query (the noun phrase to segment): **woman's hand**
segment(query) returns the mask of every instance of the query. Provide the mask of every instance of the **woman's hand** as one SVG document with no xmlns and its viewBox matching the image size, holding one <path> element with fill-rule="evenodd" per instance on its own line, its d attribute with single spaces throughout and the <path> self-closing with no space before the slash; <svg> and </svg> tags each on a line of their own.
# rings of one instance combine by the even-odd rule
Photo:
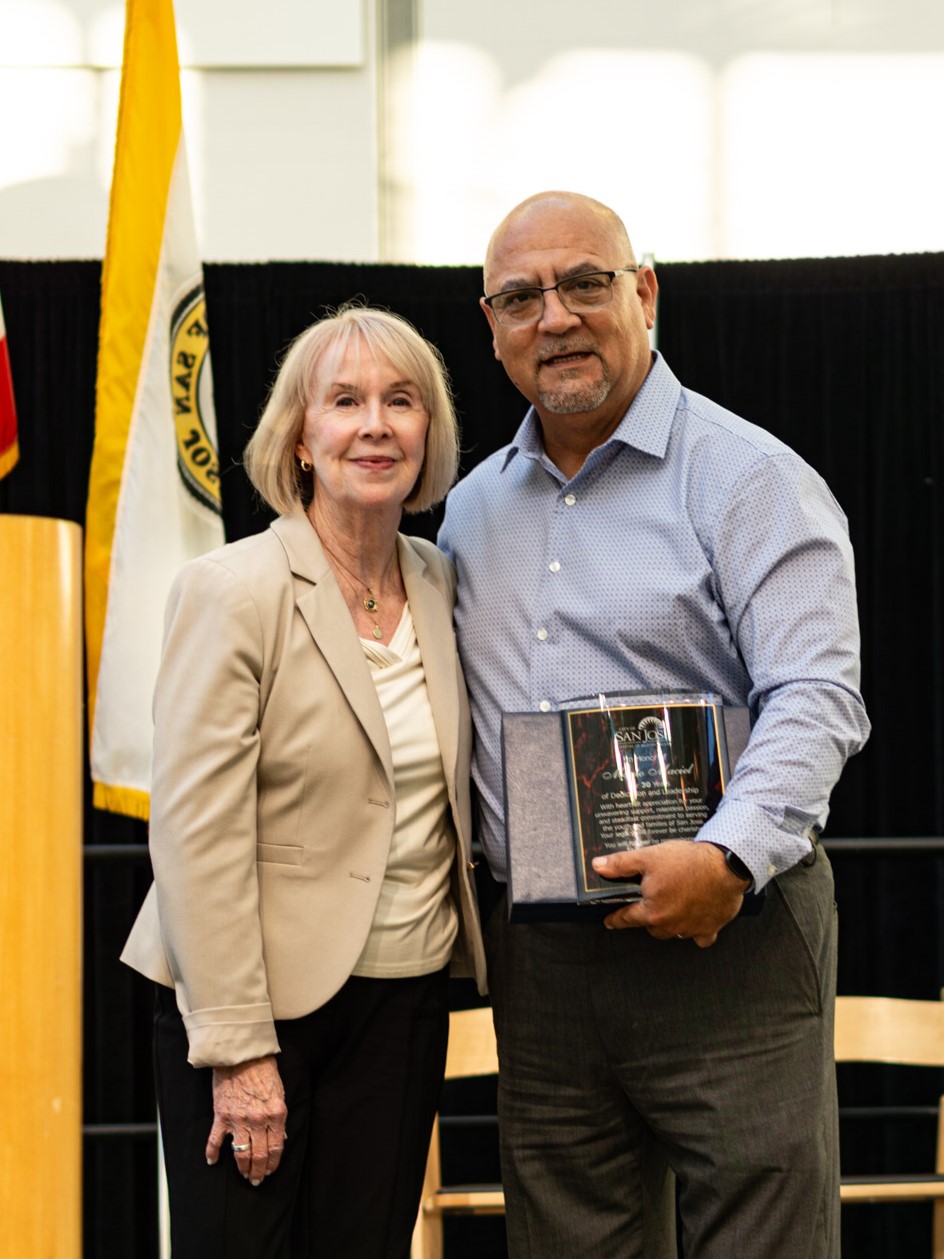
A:
<svg viewBox="0 0 944 1259">
<path fill-rule="evenodd" d="M 240 1173 L 255 1186 L 278 1168 L 286 1136 L 285 1129 L 287 1110 L 284 1099 L 284 1090 L 274 1054 L 237 1065 L 213 1068 L 214 1119 L 206 1149 L 207 1163 L 216 1164 L 225 1137 L 231 1133 L 234 1153 Z"/>
</svg>

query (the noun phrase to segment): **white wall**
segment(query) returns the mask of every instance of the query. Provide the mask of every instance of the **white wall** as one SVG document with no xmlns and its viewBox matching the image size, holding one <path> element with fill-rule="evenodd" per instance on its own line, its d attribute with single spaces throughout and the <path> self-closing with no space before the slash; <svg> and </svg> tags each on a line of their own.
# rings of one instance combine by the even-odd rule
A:
<svg viewBox="0 0 944 1259">
<path fill-rule="evenodd" d="M 182 71 L 185 121 L 201 250 L 208 260 L 314 259 L 478 262 L 494 222 L 519 198 L 543 187 L 571 187 L 602 197 L 623 213 L 637 248 L 663 259 L 886 253 L 944 249 L 944 171 L 937 134 L 944 109 L 944 7 L 935 0 L 499 0 L 422 0 L 415 11 L 416 45 L 386 61 L 379 46 L 380 19 L 394 0 L 176 0 Z M 115 116 L 121 0 L 0 0 L 0 257 L 102 257 Z M 340 13 L 360 31 L 359 55 L 347 58 L 327 48 L 326 28 Z"/>
<path fill-rule="evenodd" d="M 364 0 L 175 0 L 185 129 L 200 249 L 207 260 L 321 259 L 360 260 L 376 257 L 378 234 L 376 118 L 376 64 L 372 6 Z M 101 258 L 104 250 L 117 106 L 124 0 L 0 0 L 0 258 Z M 358 43 L 356 63 L 339 66 L 338 39 L 312 31 L 312 21 L 327 14 L 348 29 L 354 14 Z M 207 23 L 207 10 L 218 10 L 218 24 Z M 272 38 L 272 19 L 282 37 Z"/>
<path fill-rule="evenodd" d="M 937 0 L 486 0 L 465 4 L 428 0 L 423 9 L 420 80 L 424 99 L 440 105 L 419 111 L 414 171 L 418 256 L 427 262 L 479 258 L 491 226 L 516 200 L 545 186 L 587 191 L 621 210 L 637 248 L 664 260 L 905 252 L 944 249 L 944 172 L 938 135 L 944 111 L 944 6 Z"/>
</svg>

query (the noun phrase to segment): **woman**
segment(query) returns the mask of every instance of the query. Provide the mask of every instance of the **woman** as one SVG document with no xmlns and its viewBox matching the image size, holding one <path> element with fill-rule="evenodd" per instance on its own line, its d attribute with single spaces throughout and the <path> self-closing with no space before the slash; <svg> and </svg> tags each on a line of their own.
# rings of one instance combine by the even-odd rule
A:
<svg viewBox="0 0 944 1259">
<path fill-rule="evenodd" d="M 155 1055 L 175 1259 L 398 1258 L 407 1256 L 444 1064 L 448 1020 L 447 973 L 473 974 L 484 992 L 484 964 L 469 858 L 469 714 L 452 632 L 454 573 L 433 544 L 397 533 L 402 510 L 423 511 L 443 499 L 457 472 L 457 425 L 441 357 L 406 322 L 387 312 L 351 307 L 306 329 L 289 350 L 244 461 L 255 488 L 281 514 L 266 532 L 226 546 L 185 566 L 170 593 L 157 689 L 150 836 L 154 882 L 122 958 L 158 984 Z"/>
</svg>

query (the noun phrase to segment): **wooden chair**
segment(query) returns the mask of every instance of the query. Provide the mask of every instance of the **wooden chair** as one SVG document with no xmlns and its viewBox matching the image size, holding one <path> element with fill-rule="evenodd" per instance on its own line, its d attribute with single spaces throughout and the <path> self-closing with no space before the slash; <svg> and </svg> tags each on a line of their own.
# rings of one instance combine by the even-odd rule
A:
<svg viewBox="0 0 944 1259">
<path fill-rule="evenodd" d="M 445 1216 L 459 1214 L 504 1215 L 504 1197 L 500 1184 L 451 1186 L 443 1186 L 441 1174 L 439 1120 L 438 1114 L 433 1129 L 421 1202 L 412 1242 L 411 1259 L 443 1259 L 443 1220 Z M 450 1015 L 450 1029 L 445 1076 L 447 1080 L 493 1075 L 498 1073 L 498 1058 L 491 1011 L 488 1007 L 455 1012 Z"/>
<path fill-rule="evenodd" d="M 944 1001 L 844 996 L 837 998 L 836 1013 L 835 1056 L 837 1062 L 862 1062 L 944 1067 Z M 841 1192 L 842 1202 L 886 1202 L 927 1201 L 933 1204 L 933 1259 L 944 1259 L 944 1125 L 941 1120 L 944 1100 L 942 1096 L 939 1100 L 936 1165 L 934 1174 L 893 1175 L 842 1177 Z"/>
</svg>

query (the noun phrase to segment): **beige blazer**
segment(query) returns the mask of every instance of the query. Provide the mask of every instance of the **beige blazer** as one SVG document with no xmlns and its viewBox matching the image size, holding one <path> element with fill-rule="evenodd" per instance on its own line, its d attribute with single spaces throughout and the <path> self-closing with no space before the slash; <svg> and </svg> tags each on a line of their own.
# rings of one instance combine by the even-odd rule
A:
<svg viewBox="0 0 944 1259">
<path fill-rule="evenodd" d="M 163 656 L 154 699 L 155 731 L 150 836 L 154 881 L 122 953 L 122 961 L 159 983 L 175 987 L 195 1066 L 233 1064 L 279 1050 L 273 1019 L 299 1017 L 323 1005 L 347 981 L 368 937 L 385 871 L 395 818 L 392 762 L 385 720 L 352 619 L 314 531 L 301 508 L 264 532 L 211 553 L 187 565 L 174 583 L 167 606 Z M 399 560 L 422 657 L 459 847 L 451 881 L 459 922 L 453 973 L 473 975 L 484 993 L 485 965 L 471 866 L 470 715 L 452 628 L 455 576 L 449 562 L 430 542 L 398 535 Z"/>
</svg>

